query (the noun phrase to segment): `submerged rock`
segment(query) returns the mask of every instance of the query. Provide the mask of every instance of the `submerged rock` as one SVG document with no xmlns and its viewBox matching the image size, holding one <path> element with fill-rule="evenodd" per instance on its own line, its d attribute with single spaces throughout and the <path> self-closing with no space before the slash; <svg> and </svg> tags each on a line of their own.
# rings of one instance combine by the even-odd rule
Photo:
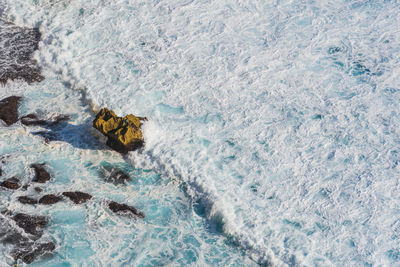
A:
<svg viewBox="0 0 400 267">
<path fill-rule="evenodd" d="M 115 213 L 123 215 L 132 215 L 136 216 L 140 218 L 144 218 L 144 214 L 140 211 L 138 211 L 135 207 L 124 204 L 118 203 L 114 201 L 111 201 L 108 205 L 109 209 Z"/>
<path fill-rule="evenodd" d="M 29 126 L 34 125 L 32 126 L 41 125 L 45 125 L 48 123 L 44 120 L 40 119 L 34 114 L 30 114 L 23 116 L 21 119 L 21 123 L 27 126 Z"/>
<path fill-rule="evenodd" d="M 38 203 L 38 200 L 27 196 L 20 196 L 19 198 L 18 196 L 18 201 L 23 204 L 29 204 L 33 205 Z"/>
<path fill-rule="evenodd" d="M 0 186 L 3 187 L 14 190 L 18 189 L 20 187 L 19 182 L 19 180 L 15 177 L 11 177 L 13 178 L 10 178 L 0 183 Z"/>
<path fill-rule="evenodd" d="M 89 194 L 82 192 L 77 191 L 73 192 L 63 192 L 62 195 L 66 197 L 67 197 L 76 204 L 81 204 L 86 202 L 92 198 L 93 197 Z"/>
<path fill-rule="evenodd" d="M 35 170 L 35 176 L 33 180 L 33 182 L 42 183 L 44 183 L 50 180 L 51 177 L 49 173 L 44 169 L 45 164 L 32 164 L 29 166 Z"/>
<path fill-rule="evenodd" d="M 62 201 L 62 197 L 60 196 L 58 196 L 53 194 L 50 194 L 46 195 L 39 199 L 39 204 L 43 204 L 48 205 L 54 204 L 60 201 L 61 199 Z"/>
<path fill-rule="evenodd" d="M 18 109 L 21 99 L 21 97 L 17 96 L 10 96 L 0 101 L 0 119 L 2 120 L 9 126 L 13 124 L 18 121 Z"/>
<path fill-rule="evenodd" d="M 44 255 L 51 252 L 55 250 L 55 244 L 52 242 L 45 242 L 47 243 L 42 243 L 36 244 L 34 243 L 24 248 L 21 248 L 13 253 L 13 256 L 15 260 L 21 259 L 24 263 L 29 264 L 33 262 L 37 257 Z"/>
<path fill-rule="evenodd" d="M 113 111 L 103 108 L 96 116 L 95 120 L 93 122 L 93 127 L 100 131 L 103 134 L 108 137 L 107 143 L 106 144 L 113 149 L 121 153 L 126 153 L 130 151 L 134 150 L 140 147 L 144 144 L 143 136 L 140 128 L 141 124 L 140 120 L 146 120 L 146 118 L 138 117 L 130 114 L 122 118 L 117 116 Z"/>
<path fill-rule="evenodd" d="M 104 178 L 107 182 L 111 182 L 115 184 L 123 184 L 131 180 L 131 177 L 127 174 L 121 170 L 117 168 L 113 167 L 102 167 L 102 168 L 100 171 L 100 175 L 104 177 Z"/>
<path fill-rule="evenodd" d="M 30 114 L 23 116 L 21 119 L 21 123 L 27 126 L 55 126 L 62 122 L 66 121 L 70 119 L 70 116 L 68 115 L 58 115 L 49 120 L 41 119 L 35 114 Z"/>
</svg>

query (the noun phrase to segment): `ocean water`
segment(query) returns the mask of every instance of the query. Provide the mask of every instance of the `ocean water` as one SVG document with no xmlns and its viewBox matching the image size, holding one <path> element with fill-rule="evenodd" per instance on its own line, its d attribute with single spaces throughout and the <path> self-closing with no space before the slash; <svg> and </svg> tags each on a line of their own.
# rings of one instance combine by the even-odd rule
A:
<svg viewBox="0 0 400 267">
<path fill-rule="evenodd" d="M 31 161 L 48 161 L 56 178 L 45 190 L 61 190 L 65 187 L 88 191 L 96 197 L 88 206 L 76 208 L 63 203 L 53 207 L 35 209 L 52 217 L 48 237 L 57 241 L 56 255 L 37 265 L 136 265 L 229 265 L 248 266 L 254 264 L 284 266 L 396 266 L 400 261 L 400 190 L 399 186 L 400 138 L 400 3 L 396 1 L 203 1 L 181 0 L 162 1 L 104 0 L 1 0 L 2 19 L 20 26 L 39 27 L 43 37 L 35 56 L 46 79 L 35 86 L 12 82 L 1 89 L 1 97 L 16 93 L 26 96 L 19 114 L 35 111 L 44 114 L 68 113 L 74 118 L 61 132 L 58 142 L 46 144 L 32 130 L 19 125 L 0 129 L 1 154 L 9 157 L 4 167 L 5 173 L 27 173 Z M 150 118 L 144 125 L 145 147 L 124 157 L 106 149 L 91 130 L 92 108 L 97 109 L 104 106 L 114 109 L 119 116 L 131 113 Z M 130 221 L 109 215 L 103 199 L 114 199 L 134 204 L 147 215 L 145 220 Z M 97 171 L 105 164 L 116 164 L 136 178 L 127 186 L 116 186 L 102 182 Z M 1 200 L 4 206 L 17 196 L 2 194 Z"/>
</svg>

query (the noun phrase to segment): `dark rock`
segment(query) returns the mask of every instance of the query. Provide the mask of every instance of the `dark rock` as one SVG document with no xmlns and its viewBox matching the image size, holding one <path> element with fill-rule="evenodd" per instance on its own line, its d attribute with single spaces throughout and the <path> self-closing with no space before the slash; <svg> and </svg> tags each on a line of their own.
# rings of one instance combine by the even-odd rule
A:
<svg viewBox="0 0 400 267">
<path fill-rule="evenodd" d="M 14 230 L 10 230 L 10 231 L 5 237 L 2 241 L 7 244 L 10 244 L 21 247 L 21 246 L 25 246 L 26 244 L 30 242 L 30 239 L 22 234 Z"/>
<path fill-rule="evenodd" d="M 130 176 L 121 170 L 117 168 L 113 167 L 103 167 L 100 172 L 100 173 L 104 178 L 107 182 L 111 182 L 117 184 L 123 184 L 131 180 Z"/>
<path fill-rule="evenodd" d="M 21 249 L 17 251 L 14 251 L 13 256 L 15 260 L 21 259 L 24 263 L 29 264 L 31 263 L 38 257 L 54 251 L 56 245 L 52 242 L 47 242 L 45 243 L 33 244 L 30 246 L 26 248 Z"/>
<path fill-rule="evenodd" d="M 11 96 L 0 101 L 0 119 L 4 121 L 8 126 L 13 124 L 18 121 L 18 107 L 20 103 L 21 99 L 21 97 L 17 96 Z"/>
<path fill-rule="evenodd" d="M 39 187 L 35 187 L 34 190 L 39 193 L 43 191 L 43 189 Z"/>
<path fill-rule="evenodd" d="M 7 24 L 2 24 L 0 30 L 0 40 L 2 40 L 2 45 L 0 46 L 1 62 L 2 60 L 0 75 L 0 83 L 4 84 L 9 80 L 22 79 L 28 83 L 43 81 L 44 77 L 41 74 L 40 68 L 37 66 L 37 62 L 33 58 L 34 51 L 38 49 L 38 45 L 40 41 L 41 35 L 38 28 L 34 28 L 18 27 L 9 23 Z"/>
<path fill-rule="evenodd" d="M 49 126 L 49 127 L 58 125 L 60 123 L 66 121 L 70 119 L 70 116 L 66 115 L 59 115 L 55 116 L 52 120 L 39 119 L 37 115 L 35 114 L 30 114 L 23 116 L 21 119 L 21 123 L 27 126 Z"/>
<path fill-rule="evenodd" d="M 114 201 L 111 201 L 108 205 L 109 209 L 115 213 L 123 215 L 130 215 L 128 214 L 134 215 L 140 218 L 144 218 L 144 214 L 143 213 L 132 206 L 127 205 L 125 204 L 121 204 Z"/>
<path fill-rule="evenodd" d="M 2 169 L 0 167 L 0 176 L 2 176 Z"/>
<path fill-rule="evenodd" d="M 42 234 L 43 229 L 47 224 L 47 222 L 46 217 L 42 216 L 37 216 L 29 215 L 22 213 L 16 213 L 12 218 L 20 228 L 21 228 L 27 233 L 39 238 Z"/>
<path fill-rule="evenodd" d="M 48 124 L 46 120 L 42 120 L 38 118 L 35 114 L 29 114 L 24 116 L 21 119 L 21 123 L 27 126 L 35 126 L 40 125 L 40 126 Z"/>
<path fill-rule="evenodd" d="M 61 194 L 68 198 L 71 200 L 76 204 L 79 204 L 84 203 L 92 198 L 93 197 L 89 194 L 77 191 L 73 192 L 64 192 Z"/>
<path fill-rule="evenodd" d="M 23 204 L 29 204 L 33 205 L 38 203 L 38 200 L 27 196 L 20 196 L 19 198 L 18 196 L 18 201 Z"/>
<path fill-rule="evenodd" d="M 54 117 L 53 121 L 51 123 L 54 125 L 56 125 L 62 122 L 70 120 L 72 118 L 68 115 L 64 115 L 62 114 L 60 115 L 56 115 L 58 116 Z"/>
<path fill-rule="evenodd" d="M 24 184 L 26 185 L 22 186 L 22 190 L 26 191 L 28 189 L 29 185 L 28 184 Z"/>
<path fill-rule="evenodd" d="M 19 180 L 15 177 L 11 177 L 13 178 L 10 178 L 6 180 L 1 182 L 0 185 L 2 187 L 3 187 L 14 190 L 18 189 L 20 187 L 19 182 Z"/>
<path fill-rule="evenodd" d="M 58 196 L 53 194 L 50 194 L 46 195 L 39 199 L 39 203 L 42 204 L 49 205 L 54 204 L 60 201 L 61 199 L 62 201 L 62 197 L 60 196 Z"/>
<path fill-rule="evenodd" d="M 45 169 L 43 166 L 45 165 L 43 164 L 31 164 L 30 167 L 32 167 L 35 171 L 35 178 L 34 176 L 33 182 L 42 183 L 44 183 L 50 180 L 50 175 Z"/>
</svg>

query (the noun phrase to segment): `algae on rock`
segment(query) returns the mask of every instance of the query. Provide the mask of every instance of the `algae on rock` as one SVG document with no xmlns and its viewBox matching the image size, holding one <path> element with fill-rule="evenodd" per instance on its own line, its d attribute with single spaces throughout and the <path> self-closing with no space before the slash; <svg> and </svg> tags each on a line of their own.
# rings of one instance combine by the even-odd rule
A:
<svg viewBox="0 0 400 267">
<path fill-rule="evenodd" d="M 108 137 L 107 145 L 117 151 L 123 153 L 134 150 L 142 146 L 144 142 L 142 133 L 140 129 L 141 124 L 140 120 L 146 120 L 146 118 L 138 117 L 131 114 L 127 115 L 124 117 L 118 117 L 113 111 L 106 108 L 102 108 L 96 116 L 95 120 L 93 122 L 93 127 L 95 128 Z"/>
</svg>

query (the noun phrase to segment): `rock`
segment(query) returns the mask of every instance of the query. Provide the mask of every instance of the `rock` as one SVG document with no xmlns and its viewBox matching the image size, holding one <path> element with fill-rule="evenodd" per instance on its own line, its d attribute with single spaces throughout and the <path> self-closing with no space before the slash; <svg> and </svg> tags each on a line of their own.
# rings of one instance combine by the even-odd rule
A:
<svg viewBox="0 0 400 267">
<path fill-rule="evenodd" d="M 93 122 L 93 127 L 100 131 L 103 134 L 108 137 L 107 143 L 106 144 L 113 149 L 121 153 L 126 153 L 130 151 L 134 150 L 140 147 L 144 144 L 143 136 L 140 128 L 141 124 L 140 120 L 144 120 L 146 118 L 141 118 L 130 114 L 122 118 L 117 116 L 113 111 L 103 108 L 96 116 L 95 120 Z"/>
<path fill-rule="evenodd" d="M 134 215 L 140 218 L 144 218 L 144 214 L 133 207 L 125 204 L 121 204 L 114 201 L 111 201 L 108 205 L 109 209 L 115 213 L 123 215 L 130 215 L 128 214 Z"/>
<path fill-rule="evenodd" d="M 121 170 L 113 167 L 103 167 L 103 168 L 100 172 L 101 174 L 107 182 L 111 182 L 117 184 L 123 184 L 131 180 L 130 176 Z"/>
<path fill-rule="evenodd" d="M 39 125 L 42 126 L 47 124 L 47 122 L 46 120 L 42 120 L 38 118 L 35 114 L 30 114 L 23 116 L 21 119 L 21 123 L 27 126 L 35 126 Z"/>
<path fill-rule="evenodd" d="M 39 199 L 39 204 L 43 204 L 48 205 L 54 204 L 60 201 L 62 198 L 63 197 L 59 196 L 53 194 L 50 194 L 46 195 Z"/>
<path fill-rule="evenodd" d="M 0 176 L 2 176 L 2 169 L 0 167 Z"/>
<path fill-rule="evenodd" d="M 52 125 L 56 125 L 62 122 L 70 120 L 72 118 L 68 115 L 64 115 L 63 114 L 55 116 L 51 122 Z"/>
<path fill-rule="evenodd" d="M 39 187 L 35 187 L 34 190 L 38 193 L 42 192 L 43 190 L 43 189 Z"/>
<path fill-rule="evenodd" d="M 18 196 L 18 201 L 23 204 L 29 204 L 33 205 L 38 203 L 38 200 L 27 196 L 20 196 L 19 198 Z"/>
<path fill-rule="evenodd" d="M 82 192 L 77 191 L 73 192 L 63 192 L 62 195 L 66 197 L 67 197 L 76 204 L 81 204 L 86 202 L 92 198 L 93 197 L 89 194 Z"/>
<path fill-rule="evenodd" d="M 20 103 L 21 99 L 21 97 L 17 96 L 11 96 L 9 97 L 4 99 L 0 101 L 0 119 L 2 120 L 9 126 L 13 124 L 18 121 L 18 107 Z"/>
<path fill-rule="evenodd" d="M 10 178 L 0 183 L 0 186 L 3 187 L 14 190 L 18 189 L 20 187 L 19 182 L 19 180 L 15 177 L 11 177 L 13 178 Z"/>
<path fill-rule="evenodd" d="M 45 242 L 47 243 L 32 244 L 28 247 L 17 251 L 14 251 L 13 256 L 15 260 L 21 259 L 24 263 L 29 264 L 33 262 L 36 258 L 50 252 L 54 251 L 56 245 L 52 242 Z"/>
<path fill-rule="evenodd" d="M 39 119 L 37 115 L 35 114 L 30 114 L 23 116 L 21 119 L 21 123 L 27 126 L 55 126 L 62 122 L 66 121 L 70 119 L 70 116 L 66 115 L 58 115 L 53 118 L 54 119 L 49 120 Z"/>
<path fill-rule="evenodd" d="M 42 167 L 46 164 L 32 164 L 29 166 L 35 170 L 35 178 L 34 176 L 33 182 L 42 183 L 44 183 L 50 180 L 50 174 L 46 171 L 44 167 Z"/>
<path fill-rule="evenodd" d="M 42 235 L 43 228 L 47 225 L 47 221 L 45 217 L 43 216 L 35 216 L 29 215 L 22 213 L 17 213 L 17 214 L 12 217 L 12 218 L 20 228 L 22 228 L 25 232 L 34 236 L 38 238 Z"/>
</svg>

